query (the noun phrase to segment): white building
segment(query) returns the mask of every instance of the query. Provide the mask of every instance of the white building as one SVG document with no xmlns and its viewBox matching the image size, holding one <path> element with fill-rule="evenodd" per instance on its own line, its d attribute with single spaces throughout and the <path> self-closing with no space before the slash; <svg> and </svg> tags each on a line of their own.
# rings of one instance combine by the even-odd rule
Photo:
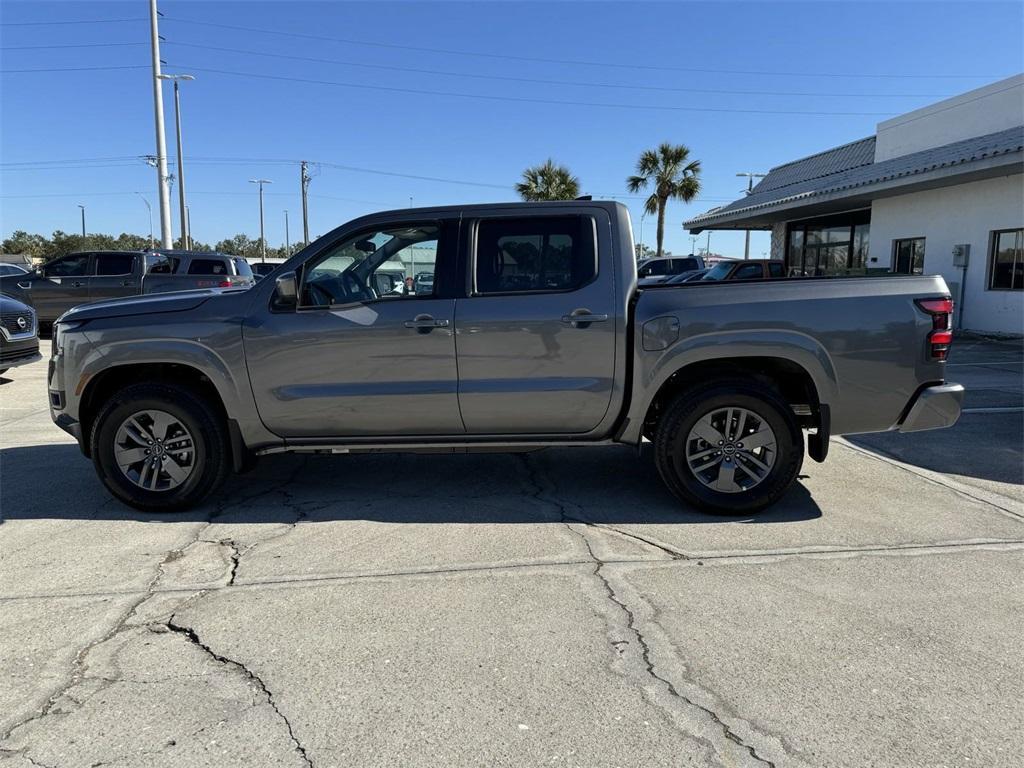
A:
<svg viewBox="0 0 1024 768">
<path fill-rule="evenodd" d="M 985 333 L 1024 335 L 1024 75 L 1019 75 L 877 124 L 876 135 L 773 168 L 748 196 L 683 223 L 693 235 L 707 229 L 771 229 L 773 258 L 784 258 L 790 275 L 864 274 L 879 271 L 943 275 L 958 303 L 958 327 Z"/>
</svg>

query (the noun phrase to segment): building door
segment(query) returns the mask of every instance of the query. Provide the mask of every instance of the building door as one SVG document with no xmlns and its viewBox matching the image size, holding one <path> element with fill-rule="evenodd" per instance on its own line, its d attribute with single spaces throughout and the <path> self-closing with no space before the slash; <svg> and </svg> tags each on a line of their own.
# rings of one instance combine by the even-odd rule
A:
<svg viewBox="0 0 1024 768">
<path fill-rule="evenodd" d="M 893 250 L 894 254 L 893 269 L 894 273 L 920 275 L 924 273 L 925 238 L 895 239 Z"/>
</svg>

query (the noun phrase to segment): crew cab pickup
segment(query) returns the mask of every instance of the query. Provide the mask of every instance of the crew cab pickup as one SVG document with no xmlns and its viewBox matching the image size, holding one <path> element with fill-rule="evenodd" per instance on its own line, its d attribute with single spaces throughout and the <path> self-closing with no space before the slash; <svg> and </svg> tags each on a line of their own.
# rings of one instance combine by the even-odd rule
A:
<svg viewBox="0 0 1024 768">
<path fill-rule="evenodd" d="M 101 302 L 77 307 L 56 322 L 48 382 L 52 419 L 76 438 L 111 494 L 126 503 L 147 510 L 185 509 L 209 496 L 231 471 L 243 471 L 256 456 L 281 452 L 529 450 L 556 445 L 653 444 L 654 461 L 666 485 L 682 502 L 715 512 L 750 513 L 777 501 L 795 480 L 806 450 L 814 460 L 825 460 L 831 435 L 892 430 L 905 432 L 951 426 L 959 416 L 963 387 L 945 382 L 952 302 L 942 277 L 803 278 L 689 283 L 638 289 L 629 211 L 615 202 L 579 201 L 397 210 L 358 218 L 313 242 L 249 290 L 217 289 Z M 409 264 L 434 259 L 434 279 L 402 293 L 378 293 L 374 274 L 382 265 Z"/>
<path fill-rule="evenodd" d="M 120 251 L 77 252 L 51 260 L 29 274 L 0 276 L 0 291 L 34 307 L 40 322 L 49 323 L 71 308 L 80 304 L 147 293 L 155 293 L 216 287 L 247 287 L 256 283 L 251 268 L 244 259 L 218 253 L 171 250 L 155 250 L 144 252 Z"/>
</svg>

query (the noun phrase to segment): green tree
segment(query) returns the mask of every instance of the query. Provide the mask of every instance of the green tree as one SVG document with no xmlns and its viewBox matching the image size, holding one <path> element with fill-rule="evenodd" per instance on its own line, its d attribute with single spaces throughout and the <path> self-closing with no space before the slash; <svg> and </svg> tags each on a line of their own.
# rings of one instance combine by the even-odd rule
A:
<svg viewBox="0 0 1024 768">
<path fill-rule="evenodd" d="M 16 230 L 0 244 L 0 251 L 11 254 L 27 254 L 33 257 L 44 257 L 50 244 L 47 238 L 38 234 L 31 234 L 21 230 Z"/>
<path fill-rule="evenodd" d="M 544 164 L 527 168 L 522 175 L 523 180 L 515 185 L 515 189 L 524 201 L 572 200 L 579 197 L 579 181 L 577 177 L 573 176 L 567 167 L 555 164 L 553 160 L 549 158 Z"/>
<path fill-rule="evenodd" d="M 627 187 L 633 194 L 651 186 L 652 192 L 645 202 L 645 210 L 652 215 L 657 214 L 657 256 L 663 256 L 663 247 L 665 215 L 668 199 L 675 198 L 689 203 L 700 191 L 700 160 L 689 160 L 690 150 L 684 145 L 672 145 L 666 142 L 654 150 L 644 150 L 637 163 L 636 174 L 627 178 Z"/>
</svg>

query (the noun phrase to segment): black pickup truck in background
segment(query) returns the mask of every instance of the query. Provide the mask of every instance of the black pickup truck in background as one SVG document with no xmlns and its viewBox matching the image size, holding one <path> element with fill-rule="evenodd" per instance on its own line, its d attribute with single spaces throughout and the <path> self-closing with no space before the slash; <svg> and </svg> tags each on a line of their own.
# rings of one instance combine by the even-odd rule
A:
<svg viewBox="0 0 1024 768">
<path fill-rule="evenodd" d="M 36 311 L 39 323 L 51 323 L 70 308 L 81 304 L 136 295 L 195 289 L 250 287 L 255 282 L 250 265 L 242 258 L 218 253 L 177 250 L 152 250 L 143 252 L 121 251 L 93 251 L 72 253 L 49 261 L 28 274 L 0 276 L 0 292 L 32 306 Z"/>
</svg>

